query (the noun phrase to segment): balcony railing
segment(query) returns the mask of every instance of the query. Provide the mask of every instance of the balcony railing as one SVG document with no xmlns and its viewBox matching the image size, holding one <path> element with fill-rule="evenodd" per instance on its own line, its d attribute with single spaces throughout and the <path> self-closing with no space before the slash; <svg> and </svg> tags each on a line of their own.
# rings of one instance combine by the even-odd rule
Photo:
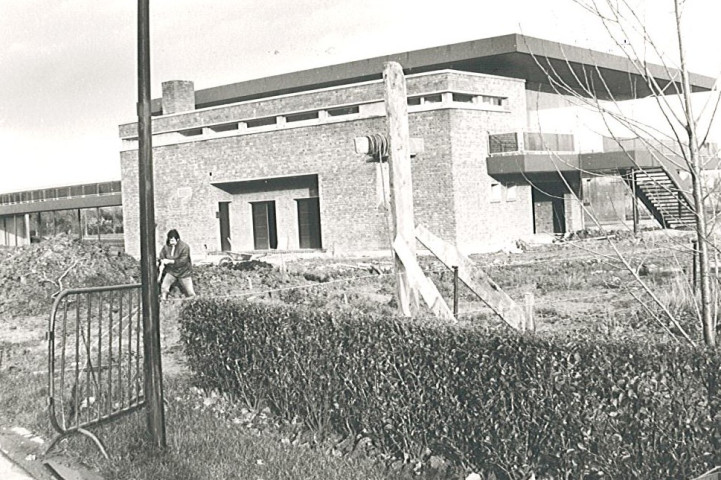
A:
<svg viewBox="0 0 721 480">
<path fill-rule="evenodd" d="M 646 150 L 662 156 L 673 155 L 682 155 L 681 150 L 688 156 L 688 145 L 674 141 L 654 139 L 632 138 L 615 138 L 603 136 L 603 151 L 608 152 L 638 150 Z M 702 157 L 713 158 L 718 158 L 721 154 L 721 148 L 718 143 L 707 142 L 699 147 L 699 153 Z"/>
<path fill-rule="evenodd" d="M 574 134 L 561 134 L 534 132 L 509 132 L 511 133 L 489 134 L 489 155 L 508 153 L 533 152 L 545 151 L 564 152 L 574 152 Z"/>
</svg>

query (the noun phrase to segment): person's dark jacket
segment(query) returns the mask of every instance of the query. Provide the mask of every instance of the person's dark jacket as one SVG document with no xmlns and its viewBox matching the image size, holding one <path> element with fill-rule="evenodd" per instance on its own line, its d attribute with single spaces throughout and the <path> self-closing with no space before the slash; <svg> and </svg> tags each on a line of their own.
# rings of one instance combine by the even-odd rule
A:
<svg viewBox="0 0 721 480">
<path fill-rule="evenodd" d="M 166 244 L 162 249 L 159 256 L 160 259 L 169 259 L 174 260 L 174 262 L 165 266 L 165 272 L 170 274 L 177 278 L 185 278 L 191 276 L 192 272 L 192 264 L 190 256 L 190 249 L 188 245 L 180 239 L 175 246 L 168 245 Z"/>
</svg>

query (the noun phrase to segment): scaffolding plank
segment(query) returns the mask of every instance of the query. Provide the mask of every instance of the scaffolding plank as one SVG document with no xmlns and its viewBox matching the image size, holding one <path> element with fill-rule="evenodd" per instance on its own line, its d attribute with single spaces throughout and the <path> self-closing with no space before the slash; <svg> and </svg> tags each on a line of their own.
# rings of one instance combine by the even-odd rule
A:
<svg viewBox="0 0 721 480">
<path fill-rule="evenodd" d="M 429 278 L 427 278 L 417 262 L 415 255 L 411 252 L 407 245 L 398 237 L 397 237 L 393 244 L 394 251 L 404 265 L 411 285 L 420 292 L 421 296 L 436 317 L 445 320 L 455 321 L 455 317 L 445 301 L 440 294 L 437 288 Z"/>
<path fill-rule="evenodd" d="M 525 330 L 524 310 L 510 298 L 484 271 L 465 256 L 453 245 L 446 242 L 433 234 L 420 224 L 415 231 L 417 240 L 450 269 L 457 265 L 459 279 L 482 301 L 498 315 L 509 325 L 516 330 Z"/>
</svg>

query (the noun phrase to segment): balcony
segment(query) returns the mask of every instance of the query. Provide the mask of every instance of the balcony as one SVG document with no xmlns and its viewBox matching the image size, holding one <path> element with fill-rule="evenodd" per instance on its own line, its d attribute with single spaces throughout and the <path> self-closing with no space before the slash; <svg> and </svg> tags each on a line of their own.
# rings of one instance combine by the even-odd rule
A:
<svg viewBox="0 0 721 480">
<path fill-rule="evenodd" d="M 499 176 L 588 171 L 593 172 L 619 172 L 634 169 L 673 168 L 679 170 L 684 161 L 678 150 L 678 145 L 661 143 L 653 140 L 603 138 L 603 152 L 580 152 L 575 149 L 574 134 L 559 134 L 528 132 L 512 132 L 488 135 L 488 147 L 487 170 L 490 176 Z M 705 169 L 718 169 L 721 165 L 718 146 L 714 144 L 707 144 L 699 152 L 704 159 Z"/>
<path fill-rule="evenodd" d="M 566 134 L 531 132 L 509 132 L 511 133 L 489 134 L 487 167 L 489 175 L 501 175 L 535 173 L 548 173 L 562 171 L 578 170 L 580 166 L 579 154 L 575 150 L 574 134 Z"/>
</svg>

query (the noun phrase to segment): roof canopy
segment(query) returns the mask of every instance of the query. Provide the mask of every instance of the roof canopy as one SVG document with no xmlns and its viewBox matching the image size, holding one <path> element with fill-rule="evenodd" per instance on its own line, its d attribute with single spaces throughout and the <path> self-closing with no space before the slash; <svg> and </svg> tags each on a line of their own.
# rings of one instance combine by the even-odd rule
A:
<svg viewBox="0 0 721 480">
<path fill-rule="evenodd" d="M 638 68 L 628 58 L 518 34 L 511 34 L 502 36 L 395 54 L 252 80 L 195 91 L 196 108 L 200 108 L 358 82 L 381 79 L 384 62 L 395 61 L 401 64 L 406 74 L 410 74 L 445 69 L 482 73 L 522 79 L 527 82 L 527 89 L 549 92 L 555 91 L 548 74 L 550 72 L 578 93 L 588 97 L 588 89 L 598 98 L 624 100 L 646 97 L 651 93 Z M 666 94 L 675 94 L 680 76 L 678 71 L 657 65 L 644 65 Z M 692 74 L 690 78 L 693 91 L 707 91 L 713 87 L 714 78 Z M 153 114 L 160 114 L 161 106 L 159 99 L 153 101 Z"/>
</svg>

